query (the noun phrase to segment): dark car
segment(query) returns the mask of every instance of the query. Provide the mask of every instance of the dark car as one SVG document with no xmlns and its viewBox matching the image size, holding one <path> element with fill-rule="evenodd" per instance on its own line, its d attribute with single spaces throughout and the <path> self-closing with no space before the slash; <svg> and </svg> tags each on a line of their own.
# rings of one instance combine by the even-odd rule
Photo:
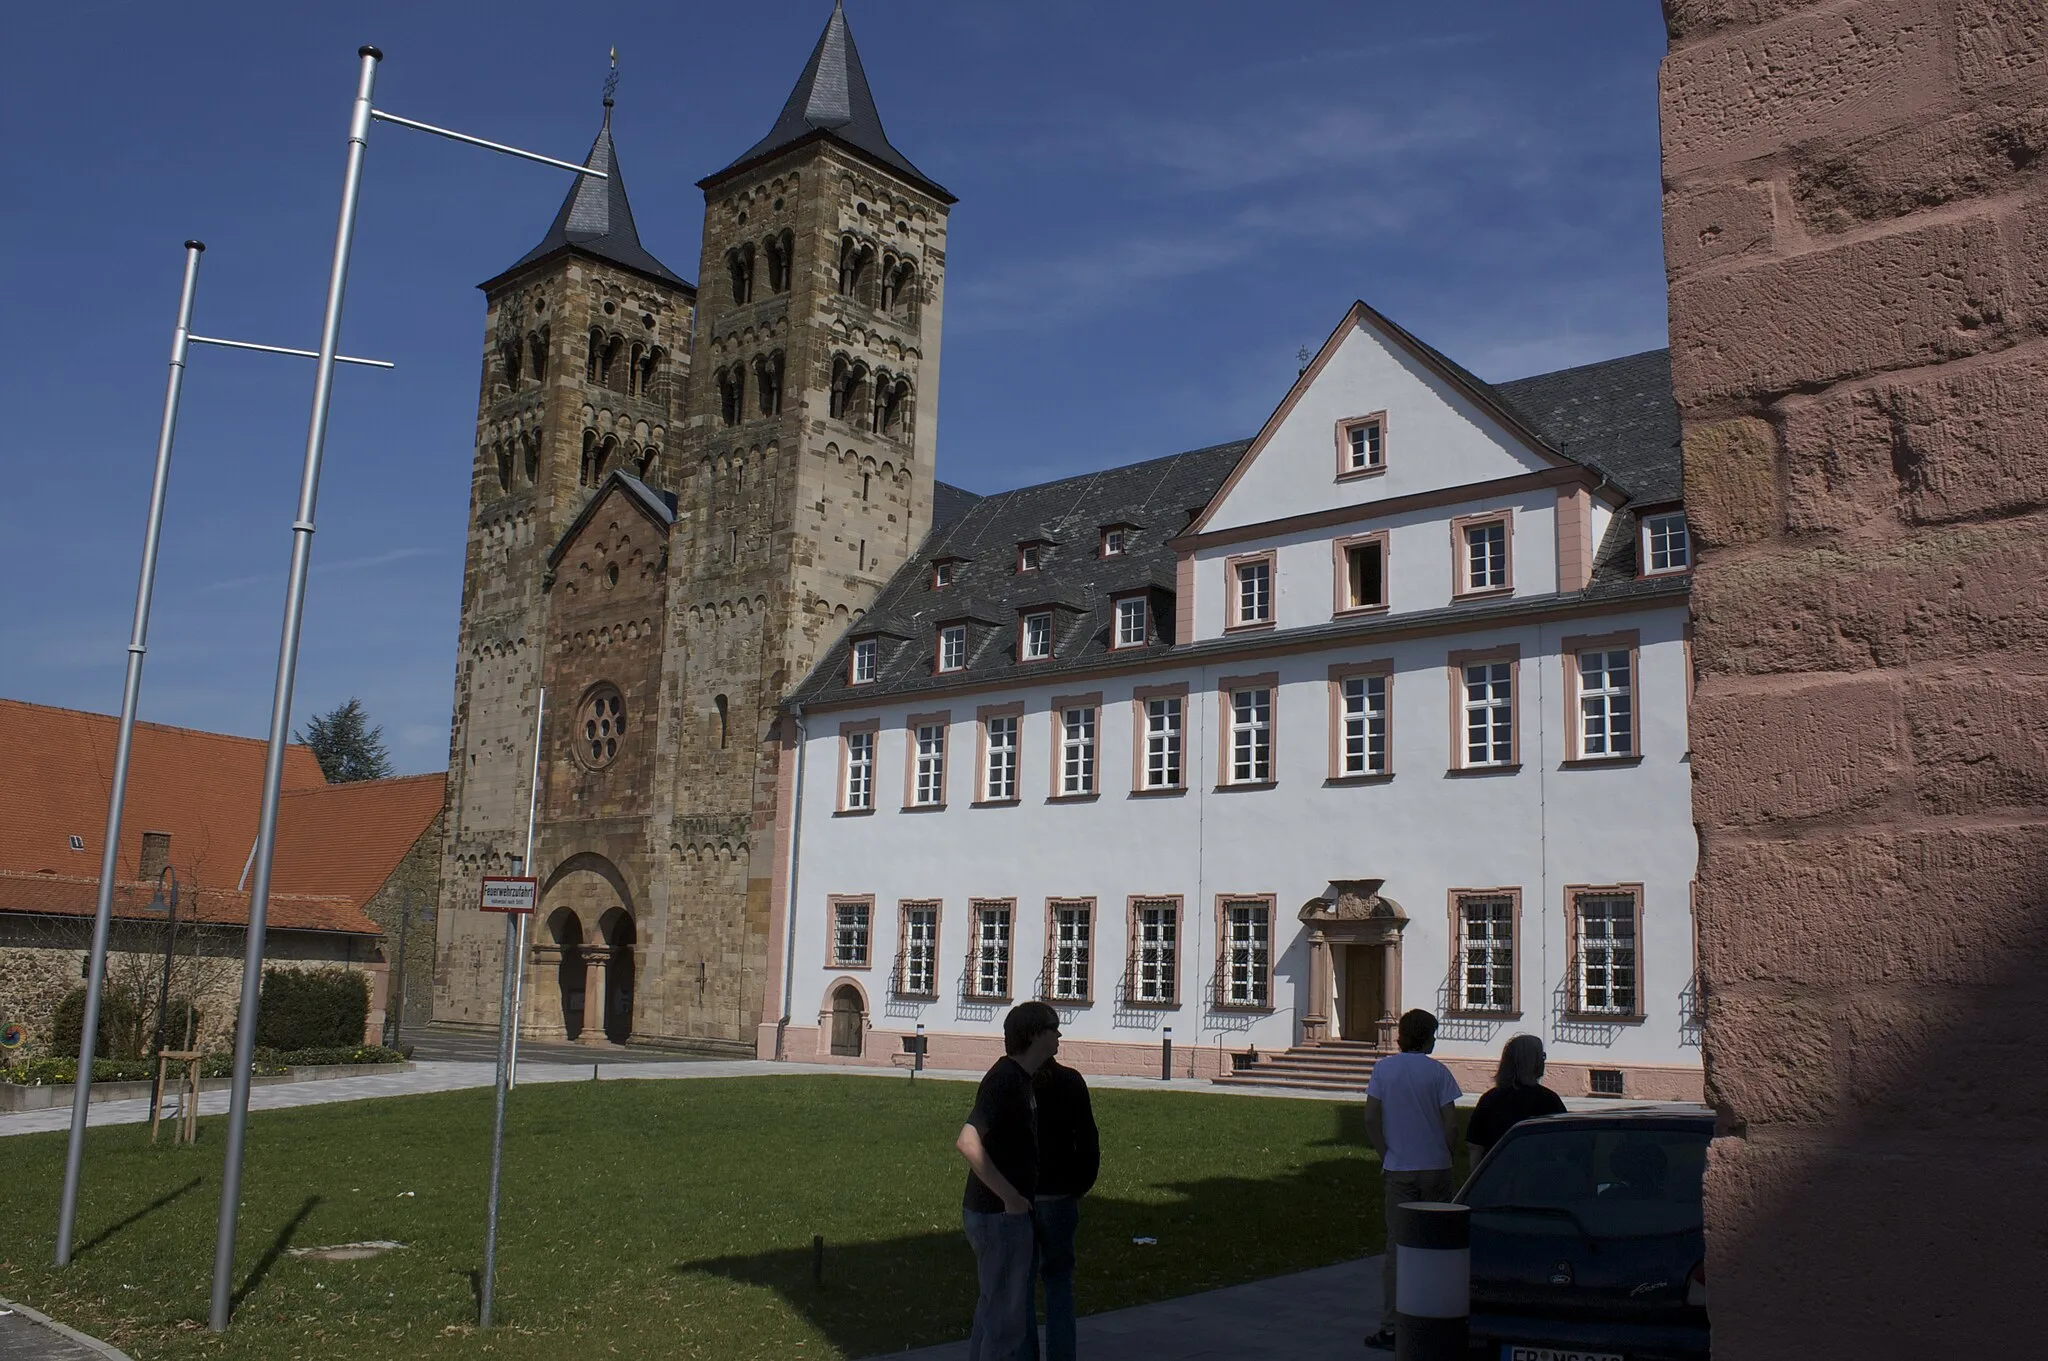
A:
<svg viewBox="0 0 2048 1361">
<path fill-rule="evenodd" d="M 1495 1361 L 1705 1361 L 1709 1354 L 1702 1183 L 1714 1117 L 1681 1109 L 1574 1113 L 1515 1124 L 1485 1156 L 1455 1199 L 1471 1207 L 1471 1336 L 1475 1355 Z"/>
</svg>

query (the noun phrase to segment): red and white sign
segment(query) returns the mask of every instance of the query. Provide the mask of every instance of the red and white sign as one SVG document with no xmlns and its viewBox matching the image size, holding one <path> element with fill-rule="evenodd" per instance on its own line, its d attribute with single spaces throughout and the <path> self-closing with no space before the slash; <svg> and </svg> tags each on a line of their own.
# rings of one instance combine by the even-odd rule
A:
<svg viewBox="0 0 2048 1361">
<path fill-rule="evenodd" d="M 538 880 L 532 877 L 486 876 L 482 878 L 481 909 L 490 912 L 521 914 L 532 914 L 535 910 L 538 894 Z"/>
</svg>

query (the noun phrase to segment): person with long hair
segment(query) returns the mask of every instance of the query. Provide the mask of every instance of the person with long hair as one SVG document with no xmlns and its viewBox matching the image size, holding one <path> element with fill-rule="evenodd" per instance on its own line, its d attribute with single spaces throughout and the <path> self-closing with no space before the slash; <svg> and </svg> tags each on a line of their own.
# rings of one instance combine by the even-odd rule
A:
<svg viewBox="0 0 2048 1361">
<path fill-rule="evenodd" d="M 1565 1113 L 1566 1108 L 1557 1093 L 1542 1085 L 1546 1059 L 1542 1041 L 1534 1034 L 1518 1034 L 1503 1047 L 1493 1087 L 1480 1096 L 1467 1125 L 1468 1165 L 1475 1167 L 1488 1149 L 1515 1124 L 1530 1118 Z"/>
</svg>

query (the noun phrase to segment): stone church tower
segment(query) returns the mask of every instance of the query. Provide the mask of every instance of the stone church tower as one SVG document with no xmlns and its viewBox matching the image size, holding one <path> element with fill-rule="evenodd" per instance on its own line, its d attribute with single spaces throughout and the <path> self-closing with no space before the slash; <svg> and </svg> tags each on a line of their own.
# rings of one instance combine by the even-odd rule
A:
<svg viewBox="0 0 2048 1361">
<path fill-rule="evenodd" d="M 611 177 L 578 181 L 541 244 L 483 287 L 488 305 L 457 677 L 435 1016 L 452 1022 L 496 1022 L 503 925 L 474 911 L 479 875 L 503 871 L 523 847 L 538 687 L 547 687 L 534 859 L 543 899 L 528 938 L 522 1025 L 534 1037 L 666 1041 L 752 1052 L 766 977 L 779 700 L 917 547 L 931 521 L 947 194 L 892 146 L 884 132 L 843 12 L 837 6 L 773 129 L 735 162 L 705 179 L 701 296 L 640 245 L 606 120 L 586 163 Z"/>
</svg>

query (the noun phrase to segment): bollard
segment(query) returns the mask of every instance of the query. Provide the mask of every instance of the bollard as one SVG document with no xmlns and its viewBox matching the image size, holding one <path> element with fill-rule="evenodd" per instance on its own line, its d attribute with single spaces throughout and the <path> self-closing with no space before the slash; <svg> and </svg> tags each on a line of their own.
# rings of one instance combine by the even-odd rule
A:
<svg viewBox="0 0 2048 1361">
<path fill-rule="evenodd" d="M 916 1026 L 916 1049 L 913 1057 L 912 1076 L 913 1081 L 917 1073 L 922 1071 L 925 1054 L 925 1024 L 920 1022 Z"/>
<path fill-rule="evenodd" d="M 814 1235 L 812 1242 L 812 1269 L 814 1284 L 822 1286 L 824 1255 L 824 1241 L 821 1235 Z"/>
<path fill-rule="evenodd" d="M 1409 1202 L 1398 1205 L 1394 1219 L 1394 1240 L 1387 1249 L 1396 1254 L 1395 1349 L 1396 1361 L 1463 1361 L 1467 1353 L 1470 1293 L 1469 1208 L 1463 1205 L 1444 1202 Z"/>
<path fill-rule="evenodd" d="M 1165 1026 L 1163 1030 L 1162 1042 L 1161 1081 L 1170 1080 L 1172 1076 L 1172 1026 Z"/>
</svg>

